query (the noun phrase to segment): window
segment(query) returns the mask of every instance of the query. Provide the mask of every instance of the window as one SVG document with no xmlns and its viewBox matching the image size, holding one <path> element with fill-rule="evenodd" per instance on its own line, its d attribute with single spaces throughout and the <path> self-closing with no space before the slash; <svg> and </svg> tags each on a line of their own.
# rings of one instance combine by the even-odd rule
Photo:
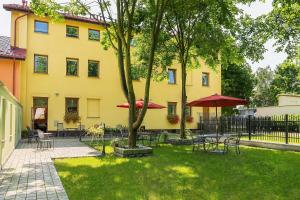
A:
<svg viewBox="0 0 300 200">
<path fill-rule="evenodd" d="M 74 26 L 71 26 L 67 25 L 66 28 L 66 36 L 69 37 L 78 38 L 79 36 L 79 28 Z"/>
<path fill-rule="evenodd" d="M 177 111 L 176 113 L 176 107 L 177 103 L 175 102 L 168 102 L 168 113 L 169 117 L 171 115 L 176 115 Z"/>
<path fill-rule="evenodd" d="M 101 41 L 100 40 L 100 31 L 99 30 L 89 29 L 88 32 L 88 36 L 89 40 Z"/>
<path fill-rule="evenodd" d="M 191 106 L 186 106 L 186 117 L 192 116 L 192 110 Z"/>
<path fill-rule="evenodd" d="M 66 65 L 66 75 L 71 76 L 78 76 L 78 59 L 75 59 L 67 58 L 66 63 L 67 67 Z"/>
<path fill-rule="evenodd" d="M 33 97 L 33 107 L 41 107 L 39 108 L 43 107 L 47 107 L 48 105 L 48 98 L 46 97 Z"/>
<path fill-rule="evenodd" d="M 99 118 L 100 116 L 100 99 L 87 99 L 87 117 L 92 118 Z"/>
<path fill-rule="evenodd" d="M 88 77 L 99 77 L 99 63 L 100 62 L 96 61 L 89 60 L 88 63 Z"/>
<path fill-rule="evenodd" d="M 78 113 L 78 105 L 79 99 L 77 98 L 66 98 L 66 102 L 65 100 L 66 106 L 66 113 Z"/>
<path fill-rule="evenodd" d="M 48 22 L 38 21 L 36 20 L 34 23 L 34 31 L 40 33 L 48 33 Z"/>
<path fill-rule="evenodd" d="M 36 55 L 35 53 L 34 58 L 34 72 L 37 73 L 48 73 L 48 56 L 42 55 Z"/>
<path fill-rule="evenodd" d="M 207 73 L 202 73 L 202 86 L 209 86 L 209 74 Z"/>
<path fill-rule="evenodd" d="M 168 72 L 168 83 L 171 84 L 176 84 L 176 70 L 174 69 L 169 69 Z"/>
</svg>

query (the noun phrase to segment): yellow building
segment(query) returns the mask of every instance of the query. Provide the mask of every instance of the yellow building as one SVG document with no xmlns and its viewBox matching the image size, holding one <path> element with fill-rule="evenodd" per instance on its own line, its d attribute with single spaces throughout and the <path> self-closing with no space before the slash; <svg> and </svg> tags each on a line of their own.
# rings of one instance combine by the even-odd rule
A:
<svg viewBox="0 0 300 200">
<path fill-rule="evenodd" d="M 116 58 L 113 49 L 104 51 L 99 41 L 104 29 L 92 19 L 69 15 L 65 15 L 65 21 L 53 23 L 46 18 L 35 16 L 26 6 L 7 4 L 3 6 L 7 11 L 11 11 L 11 34 L 11 38 L 14 38 L 15 29 L 14 25 L 17 18 L 16 38 L 17 46 L 27 50 L 26 60 L 21 65 L 21 95 L 20 99 L 24 113 L 23 127 L 30 125 L 37 112 L 32 114 L 32 107 L 45 107 L 45 121 L 41 120 L 49 131 L 56 130 L 56 122 L 63 122 L 65 127 L 76 127 L 75 123 L 71 122 L 67 123 L 64 119 L 65 115 L 71 112 L 79 112 L 80 122 L 87 127 L 103 121 L 107 126 L 113 127 L 119 124 L 127 125 L 128 110 L 115 107 L 126 101 L 121 89 Z M 168 112 L 174 112 L 180 115 L 181 84 L 179 63 L 169 67 L 169 80 L 151 83 L 150 100 L 169 108 L 158 110 L 148 110 L 143 124 L 148 129 L 179 129 L 179 124 L 170 124 L 167 119 Z M 221 92 L 221 73 L 219 68 L 216 72 L 210 69 L 202 63 L 202 67 L 188 72 L 187 89 L 188 101 Z M 192 123 L 187 123 L 187 128 L 196 128 L 199 113 L 208 113 L 208 109 L 192 108 L 191 113 L 194 119 Z M 143 98 L 144 80 L 134 82 L 137 99 Z"/>
</svg>

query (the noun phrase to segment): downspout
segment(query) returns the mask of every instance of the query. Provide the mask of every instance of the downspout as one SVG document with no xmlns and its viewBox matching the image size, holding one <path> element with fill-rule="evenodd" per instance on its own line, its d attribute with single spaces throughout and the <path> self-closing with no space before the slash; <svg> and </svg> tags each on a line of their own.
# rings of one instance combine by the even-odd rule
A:
<svg viewBox="0 0 300 200">
<path fill-rule="evenodd" d="M 16 60 L 14 55 L 13 60 L 13 95 L 16 96 Z M 14 40 L 13 49 L 16 48 L 16 42 L 17 26 L 17 21 L 21 18 L 26 16 L 30 13 L 26 13 L 22 15 L 17 17 L 14 22 Z"/>
</svg>

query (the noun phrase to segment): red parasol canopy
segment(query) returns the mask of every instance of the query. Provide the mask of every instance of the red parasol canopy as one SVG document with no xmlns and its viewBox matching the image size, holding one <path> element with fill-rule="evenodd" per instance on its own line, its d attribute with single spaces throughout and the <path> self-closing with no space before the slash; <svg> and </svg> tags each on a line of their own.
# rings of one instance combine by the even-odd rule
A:
<svg viewBox="0 0 300 200">
<path fill-rule="evenodd" d="M 148 102 L 148 109 L 160 109 L 165 108 L 165 106 L 159 105 L 152 102 Z M 136 107 L 137 109 L 141 109 L 142 108 L 144 104 L 144 100 L 142 99 L 138 100 L 136 102 Z M 129 106 L 130 106 L 128 102 L 122 104 L 121 105 L 117 105 L 117 107 L 125 108 L 129 108 Z"/>
<path fill-rule="evenodd" d="M 243 99 L 226 96 L 218 95 L 219 94 L 216 94 L 196 100 L 189 103 L 186 105 L 197 107 L 224 107 L 229 106 L 244 105 L 248 103 L 247 101 Z"/>
</svg>

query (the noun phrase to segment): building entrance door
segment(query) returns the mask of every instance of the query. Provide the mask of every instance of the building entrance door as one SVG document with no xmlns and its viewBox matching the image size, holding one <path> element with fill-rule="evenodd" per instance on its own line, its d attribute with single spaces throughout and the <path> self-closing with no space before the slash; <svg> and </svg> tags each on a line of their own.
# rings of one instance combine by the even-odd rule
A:
<svg viewBox="0 0 300 200">
<path fill-rule="evenodd" d="M 35 129 L 39 129 L 45 132 L 47 132 L 48 128 L 48 98 L 46 97 L 34 97 L 33 100 L 32 115 L 31 120 L 32 118 L 32 128 Z"/>
</svg>

